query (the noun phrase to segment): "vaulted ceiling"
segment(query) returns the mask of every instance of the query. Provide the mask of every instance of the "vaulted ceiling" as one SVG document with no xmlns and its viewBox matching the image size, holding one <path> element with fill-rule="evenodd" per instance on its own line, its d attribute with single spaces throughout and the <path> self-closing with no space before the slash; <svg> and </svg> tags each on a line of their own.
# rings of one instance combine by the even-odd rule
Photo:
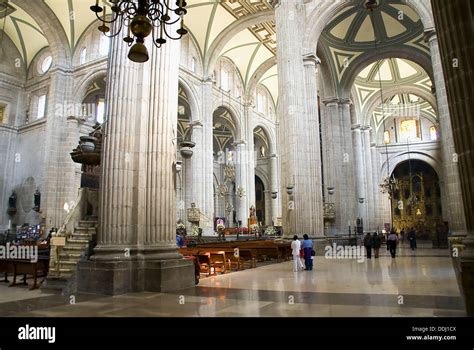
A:
<svg viewBox="0 0 474 350">
<path fill-rule="evenodd" d="M 188 13 L 185 17 L 185 24 L 198 48 L 202 62 L 213 64 L 218 57 L 226 57 L 234 63 L 243 82 L 244 88 L 248 88 L 256 72 L 260 72 L 258 83 L 266 87 L 272 96 L 275 104 L 278 98 L 278 82 L 276 60 L 276 42 L 275 23 L 269 15 L 273 10 L 269 0 L 187 0 Z M 330 65 L 334 81 L 340 82 L 349 69 L 351 61 L 363 55 L 374 55 L 374 42 L 376 36 L 378 49 L 395 45 L 403 45 L 429 57 L 429 49 L 423 41 L 423 26 L 417 13 L 399 0 L 378 0 L 381 6 L 371 15 L 363 6 L 365 0 L 353 0 L 329 22 L 322 34 L 318 50 L 323 50 Z M 22 0 L 10 0 L 6 11 L 0 12 L 0 24 L 17 47 L 23 61 L 28 65 L 40 50 L 48 46 L 48 42 L 41 28 L 32 16 L 16 4 L 27 3 Z M 63 31 L 71 52 L 73 53 L 81 37 L 96 18 L 89 8 L 95 0 L 28 0 L 41 2 L 51 16 L 46 20 L 57 24 L 56 29 Z M 389 60 L 382 64 L 382 79 L 387 78 L 385 82 L 397 83 L 405 79 L 416 77 L 421 85 L 429 85 L 419 66 L 403 60 Z M 371 81 L 376 75 L 373 66 L 364 70 L 356 80 L 356 84 L 371 89 L 375 88 Z M 100 0 L 101 4 L 111 4 L 107 1 Z"/>
<path fill-rule="evenodd" d="M 388 48 L 401 47 L 411 48 L 419 54 L 429 57 L 429 47 L 424 41 L 424 30 L 422 22 L 418 14 L 410 7 L 406 5 L 400 0 L 378 0 L 379 7 L 371 13 L 364 6 L 366 0 L 356 0 L 337 14 L 333 18 L 324 29 L 319 47 L 330 61 L 334 80 L 339 83 L 343 80 L 344 76 L 350 72 L 352 63 L 365 57 L 370 58 Z M 382 72 L 388 74 L 384 77 L 392 81 L 389 75 L 391 70 L 382 68 Z"/>
</svg>

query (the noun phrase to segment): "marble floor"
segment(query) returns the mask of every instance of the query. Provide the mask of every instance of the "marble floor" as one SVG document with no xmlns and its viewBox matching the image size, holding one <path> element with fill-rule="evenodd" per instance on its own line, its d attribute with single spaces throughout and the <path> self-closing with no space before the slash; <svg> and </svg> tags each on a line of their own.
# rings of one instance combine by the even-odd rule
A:
<svg viewBox="0 0 474 350">
<path fill-rule="evenodd" d="M 9 287 L 0 283 L 0 316 L 49 317 L 137 316 L 174 317 L 202 316 L 235 317 L 248 316 L 281 317 L 453 317 L 466 316 L 448 250 L 436 250 L 422 243 L 417 250 L 413 251 L 402 245 L 397 258 L 393 259 L 381 248 L 381 258 L 358 262 L 354 259 L 330 260 L 321 255 L 315 258 L 313 271 L 293 272 L 291 261 L 210 277 L 202 278 L 198 286 L 170 293 L 131 293 L 114 297 L 83 294 L 67 295 L 52 294 L 39 291 L 30 291 L 25 287 Z"/>
</svg>

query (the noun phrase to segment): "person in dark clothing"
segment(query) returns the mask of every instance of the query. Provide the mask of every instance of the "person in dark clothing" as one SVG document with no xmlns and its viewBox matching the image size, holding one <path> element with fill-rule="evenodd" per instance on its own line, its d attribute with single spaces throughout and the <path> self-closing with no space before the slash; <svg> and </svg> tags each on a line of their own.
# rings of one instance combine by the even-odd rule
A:
<svg viewBox="0 0 474 350">
<path fill-rule="evenodd" d="M 364 245 L 366 249 L 367 254 L 366 255 L 368 259 L 371 259 L 372 243 L 372 238 L 369 233 L 368 232 L 364 238 Z"/>
<path fill-rule="evenodd" d="M 304 233 L 303 238 L 304 238 L 303 245 L 305 264 L 305 270 L 307 270 L 311 271 L 313 268 L 313 258 L 312 254 L 313 248 L 313 244 L 312 240 L 310 240 L 308 235 Z"/>
<path fill-rule="evenodd" d="M 394 230 L 392 230 L 388 236 L 387 241 L 388 246 L 391 254 L 392 258 L 395 258 L 396 256 L 396 252 L 398 237 Z"/>
<path fill-rule="evenodd" d="M 410 248 L 413 250 L 417 249 L 416 238 L 416 232 L 412 227 L 408 233 L 408 239 L 410 242 Z"/>
<path fill-rule="evenodd" d="M 372 247 L 374 251 L 374 255 L 376 259 L 379 257 L 379 251 L 381 244 L 381 238 L 376 231 L 375 233 L 374 231 L 372 238 Z"/>
</svg>

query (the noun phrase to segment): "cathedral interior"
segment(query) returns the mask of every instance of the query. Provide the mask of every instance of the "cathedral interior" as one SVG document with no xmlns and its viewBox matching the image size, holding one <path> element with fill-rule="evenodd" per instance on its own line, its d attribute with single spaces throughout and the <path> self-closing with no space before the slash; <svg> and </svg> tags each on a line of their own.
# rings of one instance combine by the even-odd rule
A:
<svg viewBox="0 0 474 350">
<path fill-rule="evenodd" d="M 0 316 L 50 317 L 77 316 L 173 316 L 436 317 L 474 316 L 474 165 L 473 118 L 474 4 L 464 0 L 197 0 L 182 1 L 2 0 L 0 6 L 0 248 L 0 275 Z M 36 262 L 12 254 L 24 246 L 36 247 Z M 306 266 L 306 271 L 295 270 L 297 258 Z M 304 254 L 293 247 L 295 234 Z M 399 295 L 407 295 L 404 305 L 396 302 Z M 389 248 L 393 236 L 396 258 Z M 186 296 L 186 303 L 176 302 L 178 296 Z M 294 295 L 294 303 L 288 303 L 287 294 Z"/>
</svg>

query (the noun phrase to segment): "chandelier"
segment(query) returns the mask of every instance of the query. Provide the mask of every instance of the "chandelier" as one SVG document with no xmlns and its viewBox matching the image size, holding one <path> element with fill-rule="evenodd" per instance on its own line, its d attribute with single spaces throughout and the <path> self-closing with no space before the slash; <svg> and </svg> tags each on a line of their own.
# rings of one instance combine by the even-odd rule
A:
<svg viewBox="0 0 474 350">
<path fill-rule="evenodd" d="M 102 25 L 98 27 L 98 30 L 108 37 L 116 37 L 125 25 L 127 28 L 127 34 L 123 39 L 131 48 L 128 55 L 129 59 L 135 62 L 145 62 L 149 60 L 148 50 L 144 44 L 144 40 L 151 32 L 154 45 L 159 48 L 168 41 L 166 38 L 173 40 L 179 40 L 188 32 L 184 27 L 184 16 L 187 12 L 186 8 L 187 4 L 185 0 L 178 0 L 172 5 L 173 0 L 109 0 L 112 4 L 112 19 L 106 20 L 106 6 L 99 6 L 99 0 L 96 0 L 96 4 L 89 8 L 95 13 L 97 18 L 102 21 Z M 177 36 L 170 32 L 170 27 L 181 20 L 181 26 L 176 31 Z M 108 25 L 117 22 L 116 30 L 113 33 Z"/>
</svg>

